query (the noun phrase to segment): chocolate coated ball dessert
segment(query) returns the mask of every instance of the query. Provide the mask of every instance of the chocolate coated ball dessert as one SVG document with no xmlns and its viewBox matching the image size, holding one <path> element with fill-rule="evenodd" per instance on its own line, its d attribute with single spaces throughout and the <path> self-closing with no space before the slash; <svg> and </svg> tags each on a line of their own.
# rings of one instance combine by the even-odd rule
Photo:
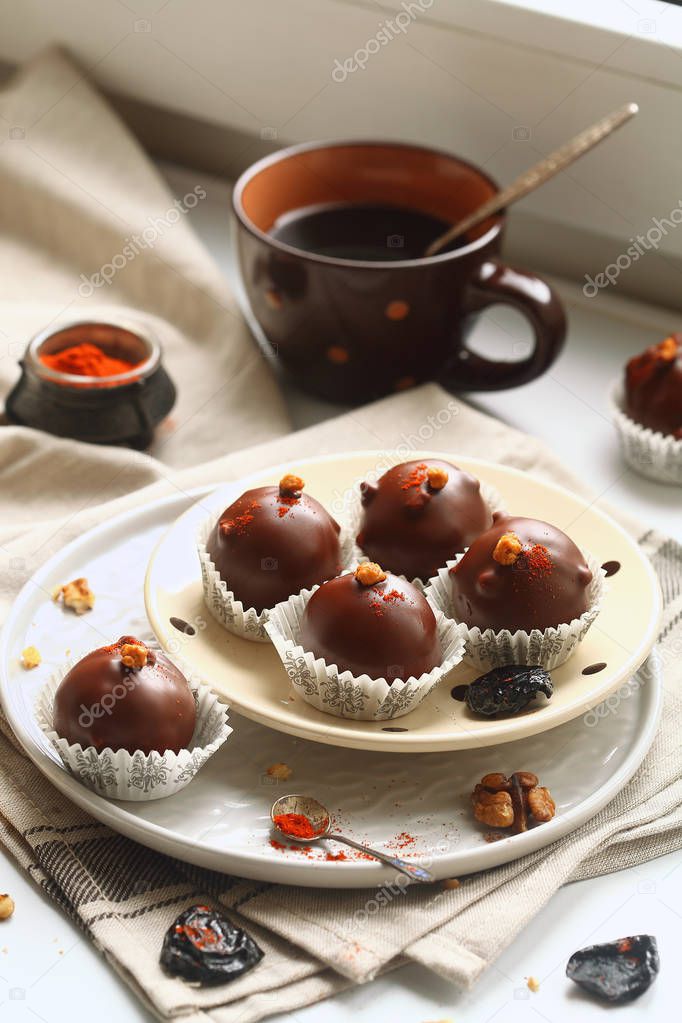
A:
<svg viewBox="0 0 682 1023">
<path fill-rule="evenodd" d="M 418 678 L 441 663 L 442 653 L 435 615 L 421 592 L 410 583 L 382 570 L 379 565 L 366 562 L 358 566 L 354 573 L 345 574 L 323 584 L 308 601 L 302 620 L 302 646 L 330 664 L 336 664 L 340 671 L 349 670 L 356 676 L 366 674 L 373 678 L 385 678 L 389 683 L 396 679 Z"/>
<path fill-rule="evenodd" d="M 625 374 L 625 411 L 635 422 L 656 432 L 682 439 L 682 334 L 673 334 L 657 345 L 651 347 L 627 363 Z"/>
<path fill-rule="evenodd" d="M 551 524 L 535 519 L 495 515 L 493 526 L 479 537 L 450 572 L 454 612 L 457 620 L 481 629 L 518 631 L 544 630 L 576 619 L 588 609 L 587 589 L 592 579 L 592 574 L 581 552 L 569 537 Z"/>
<path fill-rule="evenodd" d="M 357 542 L 368 556 L 397 574 L 426 581 L 450 559 L 470 545 L 477 536 L 492 524 L 492 514 L 480 494 L 480 482 L 474 477 L 440 458 L 423 461 L 409 461 L 391 468 L 374 485 L 366 482 L 361 485 L 363 515 Z"/>
<path fill-rule="evenodd" d="M 342 569 L 342 557 L 339 539 L 340 526 L 317 500 L 303 492 L 304 481 L 297 476 L 285 475 L 278 486 L 266 486 L 247 491 L 223 512 L 209 536 L 206 545 L 207 552 L 223 580 L 245 608 L 253 608 L 260 613 L 304 589 L 336 576 Z"/>
<path fill-rule="evenodd" d="M 196 708 L 194 696 L 184 675 L 162 653 L 156 653 L 134 637 L 124 636 L 112 645 L 94 650 L 75 664 L 65 676 L 56 692 L 54 704 L 54 730 L 71 744 L 80 743 L 83 748 L 93 746 L 100 752 L 105 749 L 150 752 L 171 750 L 176 753 L 190 746 L 196 723 Z"/>
</svg>

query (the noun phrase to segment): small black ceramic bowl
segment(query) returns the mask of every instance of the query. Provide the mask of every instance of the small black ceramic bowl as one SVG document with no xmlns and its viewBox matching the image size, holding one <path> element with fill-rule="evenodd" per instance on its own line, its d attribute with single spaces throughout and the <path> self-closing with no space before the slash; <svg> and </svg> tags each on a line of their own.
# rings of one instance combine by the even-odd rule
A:
<svg viewBox="0 0 682 1023">
<path fill-rule="evenodd" d="M 175 402 L 176 390 L 161 362 L 161 347 L 149 330 L 131 322 L 97 322 L 83 320 L 43 331 L 31 341 L 21 362 L 22 375 L 6 400 L 6 416 L 10 422 L 43 430 L 55 435 L 98 444 L 124 445 L 143 450 L 150 445 L 156 425 L 168 415 Z M 85 342 L 93 343 L 109 355 L 137 365 L 127 372 L 107 377 L 92 377 L 69 374 L 54 370 L 43 363 L 40 357 Z"/>
</svg>

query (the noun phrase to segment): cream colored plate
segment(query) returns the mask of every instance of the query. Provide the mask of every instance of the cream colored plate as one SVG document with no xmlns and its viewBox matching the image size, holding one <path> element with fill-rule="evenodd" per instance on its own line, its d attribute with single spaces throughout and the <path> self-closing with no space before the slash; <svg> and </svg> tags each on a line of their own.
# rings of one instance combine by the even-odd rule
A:
<svg viewBox="0 0 682 1023">
<path fill-rule="evenodd" d="M 359 749 L 414 753 L 482 747 L 516 740 L 550 729 L 589 711 L 630 678 L 654 646 L 661 610 L 660 592 L 652 567 L 633 540 L 606 514 L 564 489 L 504 466 L 442 453 L 438 454 L 496 487 L 511 513 L 544 519 L 561 528 L 602 563 L 617 561 L 622 567 L 611 579 L 601 614 L 571 659 L 552 673 L 556 692 L 548 704 L 539 697 L 536 707 L 514 717 L 497 720 L 478 719 L 450 695 L 452 687 L 475 678 L 477 672 L 461 664 L 435 688 L 415 711 L 392 722 L 359 722 L 323 714 L 304 702 L 291 688 L 273 647 L 233 637 L 218 625 L 204 607 L 195 539 L 198 525 L 205 516 L 216 516 L 245 489 L 277 481 L 285 470 L 300 473 L 306 479 L 306 488 L 340 519 L 351 488 L 385 464 L 386 453 L 368 451 L 287 463 L 237 481 L 203 498 L 175 522 L 158 545 L 150 561 L 145 584 L 145 602 L 149 619 L 159 641 L 171 656 L 177 652 L 240 713 L 272 728 L 314 741 Z M 170 623 L 173 616 L 195 626 L 195 635 L 183 635 Z M 605 667 L 593 674 L 583 674 L 585 668 L 602 663 Z M 428 459 L 430 452 L 414 452 L 411 458 Z"/>
</svg>

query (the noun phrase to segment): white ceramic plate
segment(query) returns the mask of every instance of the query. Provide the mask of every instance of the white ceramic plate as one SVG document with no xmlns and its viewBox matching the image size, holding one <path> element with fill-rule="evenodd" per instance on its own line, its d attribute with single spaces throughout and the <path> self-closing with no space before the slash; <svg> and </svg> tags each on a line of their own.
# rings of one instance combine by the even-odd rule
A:
<svg viewBox="0 0 682 1023">
<path fill-rule="evenodd" d="M 0 639 L 0 696 L 6 715 L 29 756 L 57 788 L 99 820 L 137 841 L 185 861 L 251 878 L 275 882 L 328 887 L 372 887 L 395 880 L 391 872 L 371 861 L 328 862 L 322 849 L 310 860 L 300 853 L 270 847 L 269 806 L 284 791 L 307 791 L 325 801 L 351 836 L 392 847 L 403 830 L 416 839 L 402 853 L 429 861 L 436 878 L 456 876 L 504 863 L 549 844 L 590 818 L 620 790 L 637 768 L 653 739 L 660 709 L 661 685 L 653 657 L 630 684 L 595 710 L 553 731 L 505 745 L 502 749 L 404 755 L 349 750 L 300 739 L 231 714 L 234 735 L 185 790 L 168 799 L 134 805 L 108 801 L 91 793 L 68 774 L 35 722 L 33 708 L 36 691 L 68 652 L 88 649 L 128 632 L 151 638 L 141 595 L 146 562 L 163 533 L 200 495 L 177 496 L 118 517 L 79 538 L 44 565 L 19 594 Z M 496 770 L 533 769 L 556 796 L 559 811 L 553 822 L 489 845 L 471 817 L 467 795 L 483 773 Z M 80 618 L 63 611 L 49 599 L 54 585 L 85 574 L 98 596 L 94 611 Z M 45 658 L 40 668 L 27 673 L 18 662 L 23 647 L 34 643 Z M 266 774 L 267 766 L 281 760 L 294 769 L 290 783 L 276 785 Z"/>
<path fill-rule="evenodd" d="M 301 472 L 308 490 L 341 519 L 348 494 L 387 456 L 372 451 L 313 459 L 275 467 L 221 488 L 200 500 L 169 529 L 150 560 L 145 595 L 148 617 L 161 644 L 171 655 L 177 648 L 179 632 L 171 625 L 171 616 L 199 626 L 195 635 L 182 644 L 182 655 L 237 711 L 265 725 L 307 739 L 354 748 L 409 753 L 462 749 L 500 744 L 550 729 L 585 713 L 608 696 L 640 666 L 653 646 L 661 612 L 660 590 L 652 566 L 635 543 L 608 515 L 562 488 L 500 465 L 440 454 L 497 488 L 507 508 L 515 514 L 542 518 L 560 527 L 601 562 L 618 561 L 622 567 L 609 581 L 609 589 L 597 621 L 569 661 L 552 672 L 556 692 L 548 705 L 541 697 L 522 714 L 499 720 L 477 718 L 451 696 L 452 687 L 472 680 L 480 673 L 462 664 L 440 682 L 414 712 L 390 722 L 367 722 L 338 718 L 311 707 L 290 687 L 284 668 L 271 645 L 250 642 L 226 632 L 204 608 L 195 538 L 198 526 L 205 517 L 217 517 L 226 506 L 247 488 L 277 481 L 285 471 Z M 418 452 L 411 457 L 428 459 L 428 453 Z M 598 672 L 587 674 L 583 671 L 602 665 Z"/>
</svg>

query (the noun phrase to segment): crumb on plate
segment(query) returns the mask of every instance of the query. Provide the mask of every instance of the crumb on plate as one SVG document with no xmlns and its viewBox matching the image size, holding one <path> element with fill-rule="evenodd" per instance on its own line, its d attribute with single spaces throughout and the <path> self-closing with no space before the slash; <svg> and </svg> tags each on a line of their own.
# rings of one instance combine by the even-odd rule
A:
<svg viewBox="0 0 682 1023">
<path fill-rule="evenodd" d="M 22 653 L 21 660 L 22 665 L 27 671 L 38 667 L 41 663 L 42 658 L 39 652 L 35 646 L 32 645 L 25 648 Z"/>
</svg>

